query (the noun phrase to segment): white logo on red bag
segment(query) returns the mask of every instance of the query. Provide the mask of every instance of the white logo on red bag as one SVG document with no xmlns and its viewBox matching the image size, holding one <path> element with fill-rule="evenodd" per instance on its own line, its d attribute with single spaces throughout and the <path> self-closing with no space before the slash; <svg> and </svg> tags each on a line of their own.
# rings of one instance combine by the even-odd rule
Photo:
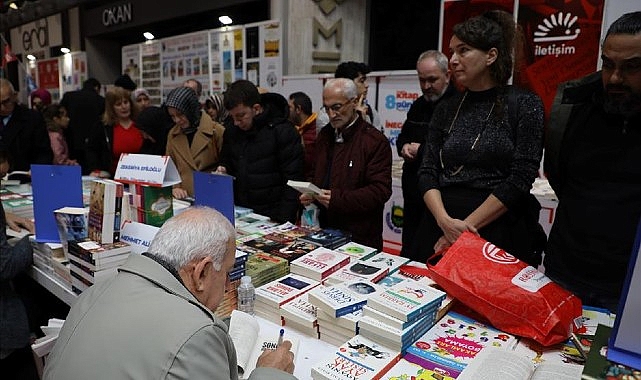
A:
<svg viewBox="0 0 641 380">
<path fill-rule="evenodd" d="M 500 264 L 512 264 L 520 262 L 516 257 L 497 247 L 493 243 L 486 242 L 483 247 L 482 251 L 485 258 L 495 263 Z"/>
</svg>

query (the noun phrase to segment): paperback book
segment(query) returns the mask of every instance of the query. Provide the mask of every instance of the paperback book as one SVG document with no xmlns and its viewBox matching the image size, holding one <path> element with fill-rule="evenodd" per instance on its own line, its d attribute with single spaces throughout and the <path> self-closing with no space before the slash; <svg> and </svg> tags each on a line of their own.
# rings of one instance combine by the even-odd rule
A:
<svg viewBox="0 0 641 380">
<path fill-rule="evenodd" d="M 290 263 L 290 272 L 311 278 L 318 281 L 321 281 L 350 262 L 349 256 L 339 253 L 323 247 L 320 247 L 295 260 Z"/>
<path fill-rule="evenodd" d="M 444 317 L 408 348 L 404 358 L 425 368 L 453 377 L 458 377 L 465 367 L 473 361 L 477 354 L 487 347 L 491 346 L 501 348 L 506 351 L 513 349 L 517 339 L 513 336 L 454 312 L 449 312 Z"/>
<path fill-rule="evenodd" d="M 256 300 L 277 308 L 289 301 L 297 297 L 319 285 L 319 282 L 294 274 L 290 274 L 288 275 L 258 287 L 255 291 L 256 296 Z"/>
<path fill-rule="evenodd" d="M 317 231 L 314 231 L 304 236 L 299 238 L 300 240 L 312 243 L 326 248 L 333 249 L 341 246 L 349 242 L 352 237 L 346 232 L 334 229 L 325 228 Z"/>
<path fill-rule="evenodd" d="M 421 317 L 428 310 L 438 308 L 447 295 L 443 292 L 430 286 L 423 286 L 412 280 L 404 280 L 369 298 L 368 302 L 368 306 L 388 315 L 406 322 L 411 322 Z"/>
<path fill-rule="evenodd" d="M 399 267 L 405 264 L 411 260 L 407 258 L 383 252 L 380 252 L 368 258 L 363 260 L 368 263 L 379 263 L 387 265 L 389 269 L 389 274 L 395 273 Z"/>
<path fill-rule="evenodd" d="M 399 352 L 381 345 L 366 338 L 359 335 L 358 334 L 340 346 L 336 352 L 330 357 L 323 360 L 311 368 L 313 380 L 340 380 L 344 379 L 359 380 L 373 380 L 380 379 L 400 358 Z"/>
<path fill-rule="evenodd" d="M 325 313 L 336 318 L 341 316 L 361 309 L 367 302 L 369 297 L 378 292 L 381 292 L 381 288 L 374 284 L 366 281 L 357 281 L 331 286 L 321 286 L 311 291 L 308 296 L 310 302 Z"/>
<path fill-rule="evenodd" d="M 425 369 L 418 365 L 410 362 L 404 359 L 400 359 L 390 370 L 380 378 L 384 380 L 454 380 L 454 378 L 447 376 Z"/>
<path fill-rule="evenodd" d="M 299 325 L 307 327 L 317 327 L 317 308 L 309 302 L 307 293 L 306 293 L 283 304 L 280 309 L 280 312 L 285 322 L 286 326 L 292 323 L 296 323 Z"/>
<path fill-rule="evenodd" d="M 378 253 L 377 249 L 370 247 L 354 242 L 350 242 L 336 248 L 336 251 L 340 252 L 352 257 L 352 261 L 357 260 L 361 260 L 366 259 Z"/>
<path fill-rule="evenodd" d="M 373 283 L 377 283 L 381 279 L 387 275 L 389 269 L 385 264 L 371 263 L 367 263 L 360 261 L 351 261 L 349 264 L 330 275 L 325 279 L 324 284 L 333 285 L 345 282 L 360 281 L 368 281 Z"/>
</svg>

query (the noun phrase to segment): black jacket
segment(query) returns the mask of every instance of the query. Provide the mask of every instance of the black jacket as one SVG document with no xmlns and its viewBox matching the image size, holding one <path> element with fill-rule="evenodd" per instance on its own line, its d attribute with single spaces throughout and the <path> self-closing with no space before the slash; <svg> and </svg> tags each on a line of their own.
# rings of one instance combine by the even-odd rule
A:
<svg viewBox="0 0 641 380">
<path fill-rule="evenodd" d="M 10 155 L 10 171 L 29 171 L 31 164 L 44 164 L 51 165 L 53 161 L 53 154 L 51 148 L 50 141 L 44 120 L 41 114 L 22 105 L 16 104 L 15 108 L 9 121 L 3 129 L 2 136 L 0 139 L 0 148 L 4 149 Z"/>
<path fill-rule="evenodd" d="M 101 170 L 109 172 L 112 176 L 116 173 L 111 173 L 113 161 L 113 125 L 106 125 L 101 122 L 97 122 L 91 127 L 87 142 L 87 161 L 85 167 L 89 173 L 96 170 Z"/>
<path fill-rule="evenodd" d="M 285 184 L 290 180 L 303 180 L 303 148 L 301 139 L 293 124 L 288 121 L 280 99 L 274 99 L 274 94 L 264 94 L 261 98 L 264 112 L 254 118 L 252 128 L 248 131 L 243 131 L 234 125 L 225 129 L 221 154 L 221 165 L 227 168 L 227 173 L 235 177 L 234 186 L 235 205 L 252 208 L 256 213 L 268 216 L 278 222 L 290 221 L 295 223 L 299 204 L 299 193 Z"/>
<path fill-rule="evenodd" d="M 87 140 L 90 135 L 92 127 L 99 122 L 104 111 L 105 105 L 105 100 L 92 88 L 84 89 L 65 93 L 60 103 L 67 110 L 70 120 L 67 132 L 70 137 L 68 141 L 70 152 L 72 153 L 86 149 L 87 145 Z M 79 163 L 84 164 L 84 162 Z"/>
</svg>

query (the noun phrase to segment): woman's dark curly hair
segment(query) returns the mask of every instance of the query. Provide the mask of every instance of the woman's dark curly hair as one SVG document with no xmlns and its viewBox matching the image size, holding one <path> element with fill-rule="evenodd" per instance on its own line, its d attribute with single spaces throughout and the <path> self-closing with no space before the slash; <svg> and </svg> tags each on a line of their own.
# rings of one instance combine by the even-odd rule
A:
<svg viewBox="0 0 641 380">
<path fill-rule="evenodd" d="M 501 85 L 505 85 L 511 76 L 514 63 L 515 49 L 520 48 L 521 34 L 514 21 L 512 15 L 504 11 L 494 10 L 469 19 L 454 26 L 453 31 L 454 35 L 462 41 L 475 48 L 487 52 L 492 48 L 496 48 L 498 52 L 496 61 L 490 66 L 490 72 L 494 80 Z"/>
</svg>

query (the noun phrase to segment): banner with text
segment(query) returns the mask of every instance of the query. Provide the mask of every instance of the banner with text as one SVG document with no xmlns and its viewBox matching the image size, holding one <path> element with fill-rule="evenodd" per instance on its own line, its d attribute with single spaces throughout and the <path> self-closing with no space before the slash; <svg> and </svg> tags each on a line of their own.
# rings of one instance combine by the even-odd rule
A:
<svg viewBox="0 0 641 380">
<path fill-rule="evenodd" d="M 396 141 L 401 130 L 402 126 L 406 119 L 407 113 L 411 105 L 421 94 L 417 76 L 415 75 L 387 76 L 380 77 L 378 91 L 379 96 L 378 111 L 384 126 L 384 132 L 390 143 L 392 150 L 392 155 L 394 160 L 401 160 L 396 149 Z"/>
</svg>

